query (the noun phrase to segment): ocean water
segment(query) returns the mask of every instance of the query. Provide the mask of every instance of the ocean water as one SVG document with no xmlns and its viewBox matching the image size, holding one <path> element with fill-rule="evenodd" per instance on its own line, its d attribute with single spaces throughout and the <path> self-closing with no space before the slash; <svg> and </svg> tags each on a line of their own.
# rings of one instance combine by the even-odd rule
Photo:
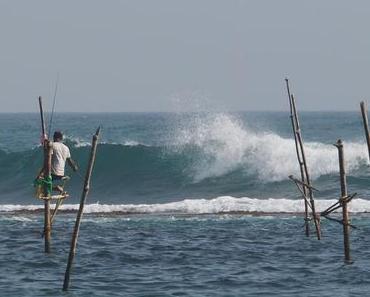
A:
<svg viewBox="0 0 370 297">
<path fill-rule="evenodd" d="M 80 165 L 80 173 L 67 172 L 72 178 L 67 187 L 71 196 L 62 207 L 53 226 L 52 254 L 44 256 L 42 233 L 43 224 L 42 203 L 33 196 L 32 182 L 42 164 L 42 151 L 40 147 L 40 122 L 38 113 L 20 114 L 0 114 L 0 232 L 1 246 L 0 296 L 299 296 L 365 296 L 370 289 L 369 240 L 370 216 L 369 163 L 360 112 L 302 112 L 300 118 L 308 162 L 314 186 L 320 190 L 315 194 L 318 211 L 324 210 L 340 197 L 337 150 L 333 145 L 339 138 L 343 140 L 349 192 L 358 194 L 350 205 L 352 224 L 358 228 L 351 230 L 351 252 L 354 262 L 350 265 L 344 265 L 342 227 L 338 223 L 322 219 L 323 239 L 317 242 L 314 235 L 308 238 L 303 234 L 303 202 L 289 175 L 299 176 L 289 116 L 286 112 L 202 113 L 58 113 L 54 116 L 52 129 L 62 130 L 66 136 L 65 143 L 70 147 L 72 156 Z M 80 236 L 69 293 L 61 291 L 71 237 L 93 134 L 98 126 L 103 127 Z"/>
</svg>

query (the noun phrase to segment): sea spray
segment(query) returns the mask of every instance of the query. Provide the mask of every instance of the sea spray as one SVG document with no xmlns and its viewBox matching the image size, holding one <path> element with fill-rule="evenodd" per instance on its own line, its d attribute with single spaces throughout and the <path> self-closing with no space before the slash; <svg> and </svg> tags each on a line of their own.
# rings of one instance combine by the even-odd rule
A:
<svg viewBox="0 0 370 297">
<path fill-rule="evenodd" d="M 191 166 L 194 182 L 198 182 L 206 178 L 221 176 L 241 168 L 249 177 L 255 175 L 262 182 L 272 182 L 285 180 L 291 174 L 298 175 L 298 167 L 294 155 L 295 151 L 294 140 L 284 138 L 272 132 L 266 131 L 254 131 L 236 117 L 229 114 L 221 113 L 217 114 L 195 114 L 191 121 L 181 127 L 174 138 L 174 146 L 178 152 L 186 152 L 192 147 L 194 152 L 199 151 L 198 157 L 193 159 Z M 323 175 L 332 174 L 338 170 L 336 149 L 331 145 L 314 142 L 306 142 L 308 164 L 312 172 L 312 177 L 317 178 Z M 346 146 L 346 154 L 348 162 L 348 171 L 352 171 L 367 163 L 366 154 L 366 146 L 362 144 L 349 142 Z"/>
</svg>

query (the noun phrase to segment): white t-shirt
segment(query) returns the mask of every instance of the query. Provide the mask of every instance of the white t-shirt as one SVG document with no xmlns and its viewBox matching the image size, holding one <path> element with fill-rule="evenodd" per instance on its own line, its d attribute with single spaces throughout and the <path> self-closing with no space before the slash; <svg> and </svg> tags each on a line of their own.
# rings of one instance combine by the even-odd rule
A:
<svg viewBox="0 0 370 297">
<path fill-rule="evenodd" d="M 51 173 L 58 176 L 64 176 L 64 171 L 66 159 L 71 157 L 69 148 L 67 146 L 60 142 L 54 142 L 53 145 L 53 150 L 51 166 Z"/>
</svg>

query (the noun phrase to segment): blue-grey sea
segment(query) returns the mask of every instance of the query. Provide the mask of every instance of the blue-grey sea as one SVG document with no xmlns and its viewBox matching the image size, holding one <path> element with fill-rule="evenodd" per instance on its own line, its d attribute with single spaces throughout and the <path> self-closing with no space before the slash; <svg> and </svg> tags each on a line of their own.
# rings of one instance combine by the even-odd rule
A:
<svg viewBox="0 0 370 297">
<path fill-rule="evenodd" d="M 0 114 L 0 279 L 0 296 L 368 296 L 370 289 L 370 176 L 368 154 L 360 112 L 301 112 L 300 119 L 309 168 L 315 188 L 320 190 L 314 194 L 319 212 L 337 201 L 340 195 L 338 153 L 334 144 L 339 138 L 343 140 L 349 192 L 358 194 L 350 203 L 351 221 L 356 228 L 350 230 L 352 264 L 344 264 L 342 227 L 338 222 L 321 219 L 323 235 L 320 241 L 315 238 L 313 225 L 310 238 L 304 235 L 303 201 L 296 187 L 289 179 L 289 175 L 300 176 L 288 112 L 260 112 L 138 113 L 55 113 L 50 131 L 62 130 L 72 155 L 80 167 L 78 174 L 66 169 L 72 180 L 65 186 L 70 196 L 64 203 L 53 224 L 51 254 L 44 254 L 43 227 L 43 203 L 34 196 L 33 180 L 42 166 L 42 150 L 40 146 L 40 115 L 36 113 Z M 103 127 L 91 183 L 81 227 L 69 292 L 61 292 L 71 238 L 90 150 L 91 138 L 98 126 Z M 332 218 L 341 219 L 341 212 L 336 212 Z M 50 113 L 46 121 L 49 127 Z"/>
</svg>

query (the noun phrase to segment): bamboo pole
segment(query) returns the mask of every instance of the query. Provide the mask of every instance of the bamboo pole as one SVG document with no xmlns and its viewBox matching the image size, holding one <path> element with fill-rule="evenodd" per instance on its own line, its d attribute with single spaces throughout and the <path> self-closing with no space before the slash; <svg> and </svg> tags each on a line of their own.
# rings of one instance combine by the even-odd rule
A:
<svg viewBox="0 0 370 297">
<path fill-rule="evenodd" d="M 304 185 L 306 181 L 304 174 L 304 166 L 300 152 L 299 147 L 297 136 L 297 127 L 296 122 L 297 122 L 294 117 L 293 111 L 292 96 L 290 90 L 289 81 L 287 77 L 285 80 L 286 81 L 286 85 L 289 98 L 290 111 L 290 115 L 293 132 L 295 143 L 296 152 L 297 158 L 299 165 L 301 177 L 301 181 Z M 304 218 L 305 232 L 306 236 L 308 237 L 310 233 L 309 224 L 308 205 L 306 197 L 307 197 L 307 191 L 305 186 L 302 187 L 304 199 L 304 206 L 305 220 Z"/>
<path fill-rule="evenodd" d="M 368 119 L 367 105 L 363 100 L 360 104 L 363 121 L 363 122 L 365 133 L 367 144 L 368 150 L 369 160 L 370 162 L 370 136 L 369 132 Z"/>
<path fill-rule="evenodd" d="M 300 127 L 299 120 L 296 108 L 295 99 L 293 95 L 291 95 L 291 100 L 294 118 L 295 120 L 297 138 L 299 145 L 301 155 L 302 159 L 305 176 L 306 180 L 306 184 L 308 185 L 308 189 L 307 189 L 311 205 L 312 215 L 313 217 L 316 230 L 317 238 L 319 241 L 321 238 L 321 232 L 320 221 L 318 216 L 316 212 L 314 199 L 313 196 L 313 192 L 311 184 L 310 176 L 306 160 L 304 146 Z"/>
<path fill-rule="evenodd" d="M 90 181 L 94 163 L 95 161 L 96 151 L 98 139 L 100 132 L 100 126 L 93 137 L 91 150 L 90 157 L 86 174 L 85 178 L 83 191 L 81 197 L 80 204 L 73 232 L 72 239 L 69 256 L 66 269 L 63 287 L 63 291 L 67 291 L 69 287 L 70 278 L 70 274 L 73 262 L 74 257 L 76 252 L 76 247 L 79 233 L 80 225 L 83 213 L 85 203 L 90 187 Z"/>
<path fill-rule="evenodd" d="M 348 193 L 347 195 L 347 190 L 346 173 L 344 163 L 344 159 L 343 144 L 340 138 L 335 145 L 338 149 L 339 167 L 340 174 L 341 196 L 340 200 L 342 205 L 342 212 L 343 220 L 342 222 L 343 226 L 344 246 L 345 262 L 350 264 L 351 260 L 350 254 L 349 225 L 349 217 L 347 203 Z"/>
</svg>

